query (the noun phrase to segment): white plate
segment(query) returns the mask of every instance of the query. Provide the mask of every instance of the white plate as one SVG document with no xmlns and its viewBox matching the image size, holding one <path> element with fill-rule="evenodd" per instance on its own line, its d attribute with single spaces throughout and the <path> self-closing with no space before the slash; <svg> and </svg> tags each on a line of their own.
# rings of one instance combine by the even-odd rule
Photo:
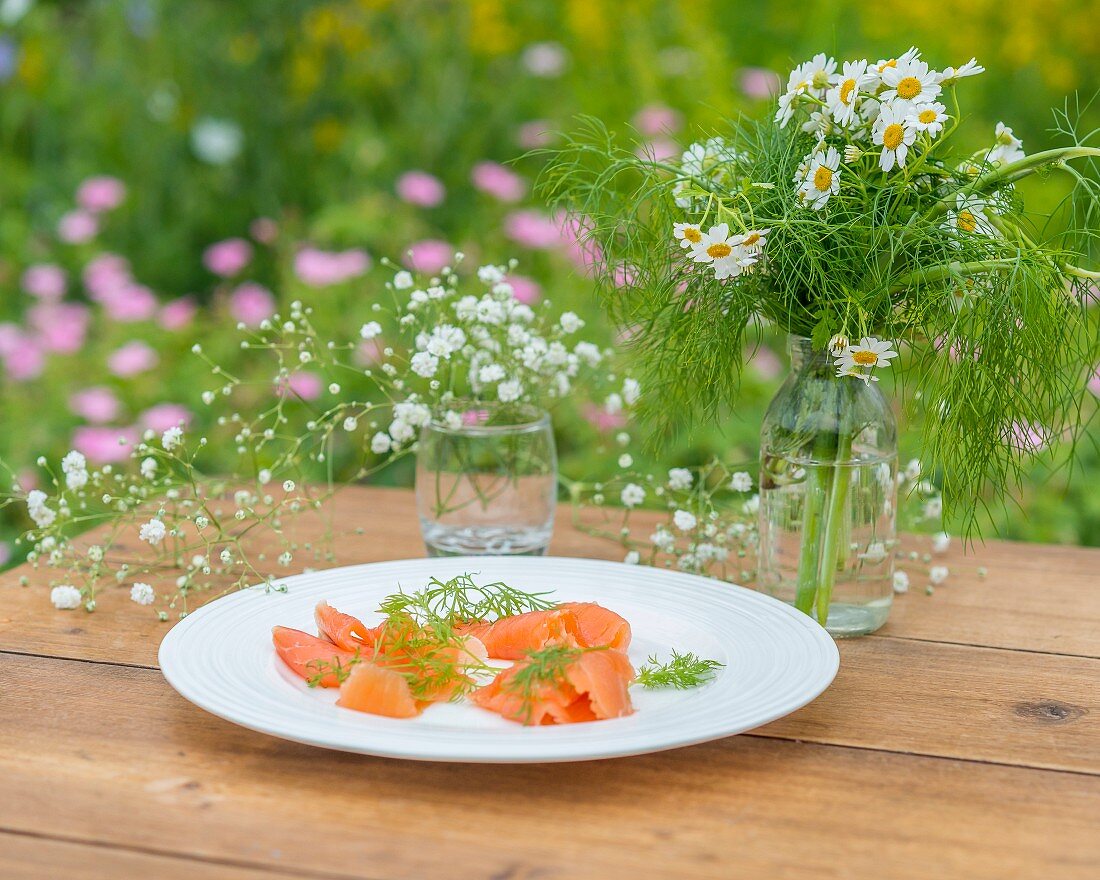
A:
<svg viewBox="0 0 1100 880">
<path fill-rule="evenodd" d="M 298 742 L 345 751 L 416 760 L 499 763 L 575 761 L 633 755 L 679 747 L 740 733 L 777 719 L 809 703 L 826 689 L 838 671 L 839 653 L 831 637 L 809 617 L 768 596 L 711 579 L 659 569 L 575 558 L 460 557 L 408 560 L 339 568 L 286 578 L 287 593 L 245 590 L 203 606 L 171 629 L 160 646 L 159 662 L 166 679 L 183 697 L 211 713 L 248 728 Z M 271 626 L 283 625 L 315 633 L 312 608 L 322 599 L 372 625 L 379 600 L 400 588 L 418 590 L 433 576 L 444 580 L 464 572 L 477 573 L 477 583 L 503 582 L 529 592 L 551 591 L 559 601 L 596 601 L 623 615 L 633 628 L 630 658 L 637 667 L 652 653 L 666 659 L 673 648 L 720 661 L 724 666 L 710 684 L 687 691 L 631 689 L 636 712 L 625 718 L 559 726 L 525 727 L 468 704 L 434 704 L 416 719 L 390 719 L 336 707 L 336 690 L 312 689 L 282 665 L 271 644 Z"/>
</svg>

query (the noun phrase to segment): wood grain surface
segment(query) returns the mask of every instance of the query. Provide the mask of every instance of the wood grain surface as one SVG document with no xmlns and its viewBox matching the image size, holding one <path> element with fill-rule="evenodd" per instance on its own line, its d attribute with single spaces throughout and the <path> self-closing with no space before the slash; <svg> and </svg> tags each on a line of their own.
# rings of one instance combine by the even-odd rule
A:
<svg viewBox="0 0 1100 880">
<path fill-rule="evenodd" d="M 208 715 L 175 695 L 155 668 L 156 647 L 167 628 L 116 588 L 101 595 L 97 614 L 53 611 L 42 572 L 14 571 L 0 581 L 0 878 L 253 878 L 266 877 L 445 878 L 1018 877 L 1096 877 L 1100 858 L 1100 551 L 991 542 L 965 557 L 958 546 L 945 556 L 951 579 L 928 597 L 917 579 L 878 635 L 841 643 L 841 672 L 819 700 L 786 718 L 746 735 L 657 755 L 593 763 L 491 767 L 402 762 L 324 751 L 256 734 Z M 335 498 L 331 511 L 346 531 L 336 546 L 341 565 L 423 555 L 410 492 L 352 487 Z M 572 529 L 564 509 L 552 553 L 618 559 L 619 548 Z"/>
</svg>

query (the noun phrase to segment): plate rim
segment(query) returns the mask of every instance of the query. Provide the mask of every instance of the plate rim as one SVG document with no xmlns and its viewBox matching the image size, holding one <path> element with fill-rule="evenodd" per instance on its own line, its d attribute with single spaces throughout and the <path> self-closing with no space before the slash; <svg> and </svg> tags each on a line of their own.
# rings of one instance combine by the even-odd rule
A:
<svg viewBox="0 0 1100 880">
<path fill-rule="evenodd" d="M 227 603 L 247 602 L 264 588 L 264 584 L 256 584 L 209 601 L 176 623 L 162 638 L 157 654 L 158 667 L 165 680 L 180 696 L 201 710 L 240 727 L 283 740 L 330 750 L 392 759 L 442 763 L 509 764 L 568 763 L 629 757 L 677 749 L 747 733 L 797 711 L 815 700 L 831 686 L 839 670 L 840 652 L 835 640 L 813 619 L 781 600 L 745 586 L 701 575 L 649 566 L 638 566 L 612 560 L 572 556 L 528 556 L 486 555 L 447 557 L 440 561 L 471 565 L 501 563 L 536 566 L 547 562 L 593 565 L 673 577 L 678 580 L 694 581 L 711 589 L 737 592 L 745 600 L 759 603 L 783 615 L 806 631 L 827 653 L 827 666 L 821 667 L 813 685 L 794 702 L 784 704 L 749 726 L 716 733 L 709 730 L 668 737 L 650 747 L 616 747 L 614 738 L 592 745 L 588 754 L 549 755 L 537 757 L 524 753 L 490 757 L 468 754 L 434 754 L 391 748 L 366 741 L 359 745 L 335 743 L 303 733 L 292 733 L 233 717 L 204 696 L 202 690 L 176 675 L 171 655 L 179 641 L 211 614 L 226 613 Z M 421 556 L 335 566 L 278 578 L 277 583 L 292 584 L 318 576 L 429 562 L 433 558 Z"/>
</svg>

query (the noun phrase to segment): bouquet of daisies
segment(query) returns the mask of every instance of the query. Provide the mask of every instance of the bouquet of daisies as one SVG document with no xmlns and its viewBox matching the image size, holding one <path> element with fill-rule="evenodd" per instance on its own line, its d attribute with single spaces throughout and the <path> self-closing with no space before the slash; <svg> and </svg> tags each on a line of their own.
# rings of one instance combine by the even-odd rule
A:
<svg viewBox="0 0 1100 880">
<path fill-rule="evenodd" d="M 991 143 L 973 153 L 953 149 L 962 116 L 960 97 L 967 79 L 984 71 L 974 59 L 957 68 L 932 69 L 915 48 L 896 58 L 839 62 L 821 53 L 792 71 L 774 114 L 762 120 L 732 119 L 724 131 L 689 146 L 679 162 L 658 160 L 592 121 L 552 155 L 539 185 L 547 198 L 571 212 L 605 255 L 601 280 L 614 314 L 631 327 L 650 413 L 669 431 L 701 414 L 716 415 L 735 401 L 746 335 L 769 321 L 833 358 L 837 381 L 874 382 L 901 352 L 897 377 L 914 412 L 926 414 L 923 444 L 926 469 L 943 474 L 946 506 L 972 520 L 982 488 L 1008 489 L 1037 445 L 1018 442 L 1021 435 L 1072 436 L 1080 426 L 1085 374 L 1100 353 L 1096 323 L 1085 312 L 1100 277 L 1094 266 L 1100 193 L 1096 164 L 1100 150 L 1076 135 L 1069 108 L 1055 116 L 1065 144 L 1028 156 L 1011 129 L 999 123 Z M 1063 171 L 1065 196 L 1053 213 L 1029 215 L 1016 185 L 1027 176 Z"/>
</svg>

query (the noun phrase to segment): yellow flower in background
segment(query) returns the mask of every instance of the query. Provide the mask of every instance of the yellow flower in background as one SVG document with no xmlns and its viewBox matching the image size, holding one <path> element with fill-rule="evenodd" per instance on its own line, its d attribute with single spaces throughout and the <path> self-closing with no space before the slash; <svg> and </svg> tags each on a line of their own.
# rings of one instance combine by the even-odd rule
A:
<svg viewBox="0 0 1100 880">
<path fill-rule="evenodd" d="M 319 152 L 326 153 L 335 152 L 343 143 L 347 126 L 335 117 L 326 117 L 318 122 L 313 128 L 312 137 L 315 145 Z"/>
<path fill-rule="evenodd" d="M 23 45 L 18 68 L 18 76 L 20 80 L 31 92 L 41 92 L 46 82 L 48 69 L 46 59 L 46 55 L 40 43 L 36 40 L 29 40 Z"/>
<path fill-rule="evenodd" d="M 235 35 L 229 42 L 228 53 L 230 60 L 239 65 L 245 66 L 255 61 L 259 54 L 261 46 L 260 42 L 254 33 L 249 32 Z"/>
<path fill-rule="evenodd" d="M 505 54 L 515 50 L 521 40 L 505 18 L 504 7 L 500 0 L 471 0 L 469 8 L 470 16 L 470 30 L 471 48 L 480 54 L 491 56 Z"/>
</svg>

